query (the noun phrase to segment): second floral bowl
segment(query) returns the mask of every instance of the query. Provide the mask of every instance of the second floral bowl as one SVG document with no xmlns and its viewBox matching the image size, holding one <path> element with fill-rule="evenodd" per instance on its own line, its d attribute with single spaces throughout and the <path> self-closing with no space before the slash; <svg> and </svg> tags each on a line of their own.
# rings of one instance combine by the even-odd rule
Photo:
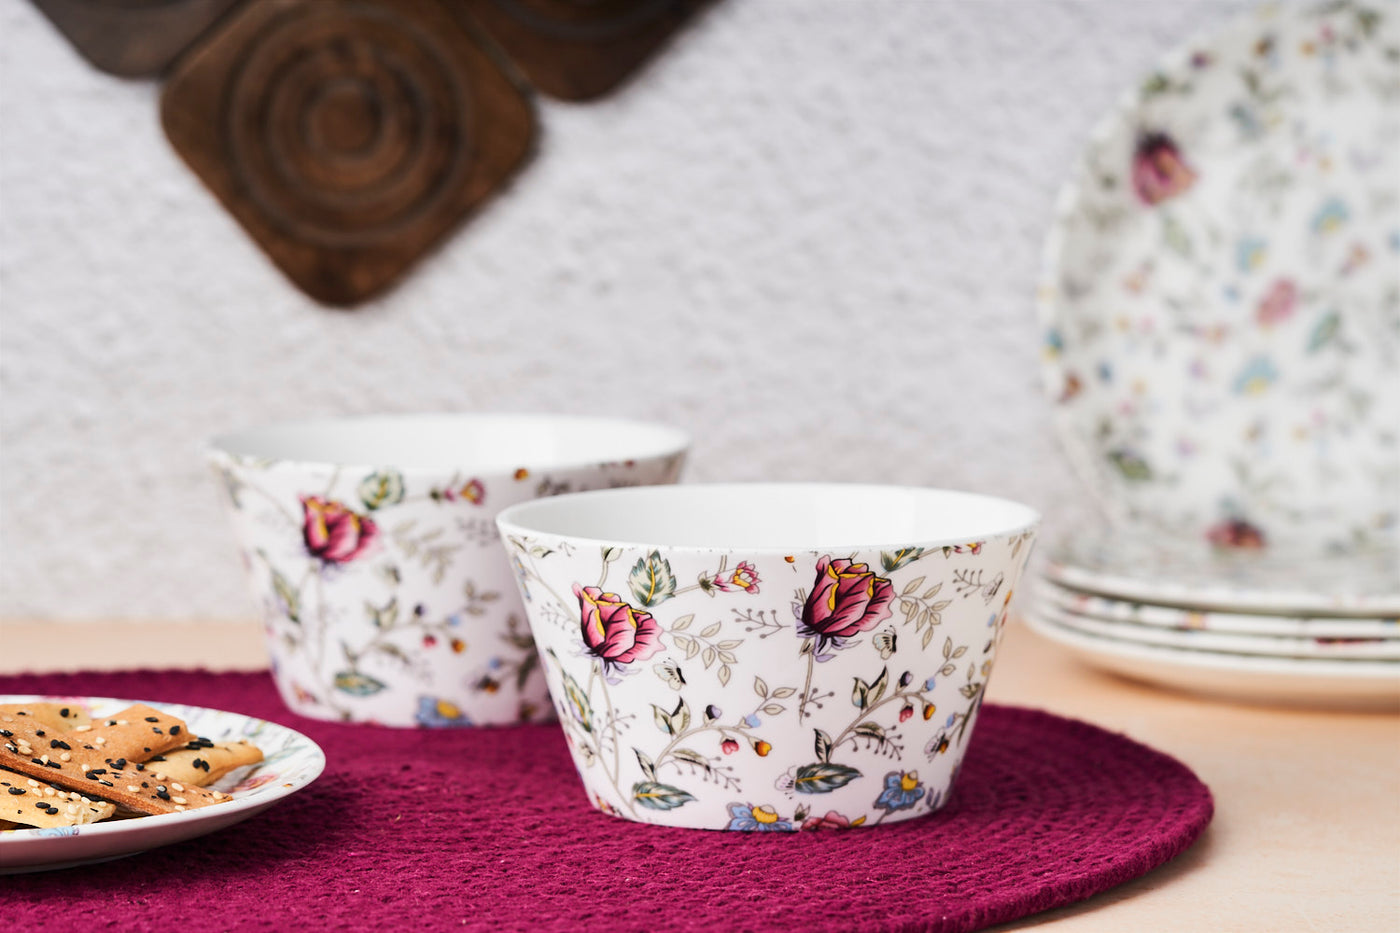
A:
<svg viewBox="0 0 1400 933">
<path fill-rule="evenodd" d="M 872 825 L 926 815 L 946 802 L 981 704 L 1014 588 L 1029 555 L 1039 517 L 1031 508 L 1009 501 L 953 491 L 878 486 L 757 484 L 662 487 L 598 491 L 526 503 L 505 510 L 497 520 L 513 562 L 550 691 L 584 785 L 595 807 L 621 818 L 680 827 L 757 831 L 789 831 Z"/>
<path fill-rule="evenodd" d="M 291 710 L 313 718 L 426 728 L 502 724 L 551 718 L 551 708 L 506 558 L 498 543 L 494 517 L 504 506 L 537 497 L 598 487 L 675 482 L 688 442 L 683 433 L 664 426 L 592 417 L 466 413 L 374 416 L 282 424 L 216 437 L 208 454 L 224 485 L 230 517 L 255 597 L 262 608 L 274 680 Z"/>
</svg>

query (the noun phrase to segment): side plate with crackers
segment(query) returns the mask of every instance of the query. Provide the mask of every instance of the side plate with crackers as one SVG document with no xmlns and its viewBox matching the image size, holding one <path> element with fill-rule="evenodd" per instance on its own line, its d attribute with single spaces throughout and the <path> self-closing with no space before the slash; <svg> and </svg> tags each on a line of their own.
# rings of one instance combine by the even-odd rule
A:
<svg viewBox="0 0 1400 933">
<path fill-rule="evenodd" d="M 92 697 L 55 697 L 0 695 L 0 786 L 0 858 L 0 875 L 45 870 L 117 858 L 211 833 L 248 818 L 312 783 L 325 767 L 325 753 L 308 737 L 278 724 L 230 712 L 179 704 Z"/>
</svg>

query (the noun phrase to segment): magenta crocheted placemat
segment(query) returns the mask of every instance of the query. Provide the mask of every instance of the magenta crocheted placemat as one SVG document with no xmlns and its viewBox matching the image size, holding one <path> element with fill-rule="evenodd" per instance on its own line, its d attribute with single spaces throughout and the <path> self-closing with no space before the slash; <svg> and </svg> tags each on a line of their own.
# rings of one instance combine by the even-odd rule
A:
<svg viewBox="0 0 1400 933">
<path fill-rule="evenodd" d="M 281 722 L 311 737 L 327 752 L 328 768 L 315 784 L 248 821 L 199 839 L 96 865 L 0 879 L 0 914 L 12 929 L 261 930 L 355 930 L 728 931 L 970 931 L 1083 899 L 1147 872 L 1184 851 L 1212 818 L 1212 795 L 1190 770 L 1170 757 L 1088 724 L 1026 709 L 984 706 L 950 804 L 928 818 L 868 829 L 777 834 L 716 833 L 631 824 L 590 808 L 557 728 L 539 725 L 490 730 L 403 731 L 322 723 L 286 712 L 267 675 L 148 671 L 0 677 L 0 693 L 96 695 L 202 705 Z"/>
</svg>

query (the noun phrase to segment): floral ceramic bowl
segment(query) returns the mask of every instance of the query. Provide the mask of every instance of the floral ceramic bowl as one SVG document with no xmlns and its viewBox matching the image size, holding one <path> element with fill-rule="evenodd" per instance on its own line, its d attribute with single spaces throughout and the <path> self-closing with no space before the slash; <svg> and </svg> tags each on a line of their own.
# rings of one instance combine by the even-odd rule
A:
<svg viewBox="0 0 1400 933">
<path fill-rule="evenodd" d="M 369 417 L 286 424 L 222 436 L 211 442 L 210 459 L 224 486 L 244 565 L 264 615 L 274 678 L 290 709 L 313 718 L 417 727 L 488 725 L 552 718 L 552 712 L 507 559 L 499 546 L 494 517 L 504 507 L 538 497 L 605 487 L 675 482 L 688 444 L 684 435 L 668 427 L 608 419 L 560 416 L 443 414 Z"/>
<path fill-rule="evenodd" d="M 930 489 L 831 485 L 716 485 L 595 492 L 518 505 L 499 517 L 554 701 L 585 787 L 598 809 L 631 820 L 694 828 L 777 831 L 871 825 L 928 814 L 946 801 L 982 700 L 1014 587 L 1028 558 L 1039 516 L 1023 505 L 983 496 Z"/>
</svg>

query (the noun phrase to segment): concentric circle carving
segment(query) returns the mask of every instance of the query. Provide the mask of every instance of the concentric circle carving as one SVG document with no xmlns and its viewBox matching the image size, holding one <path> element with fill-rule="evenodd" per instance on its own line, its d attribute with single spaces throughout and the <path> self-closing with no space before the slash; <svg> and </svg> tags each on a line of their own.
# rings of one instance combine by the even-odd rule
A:
<svg viewBox="0 0 1400 933">
<path fill-rule="evenodd" d="M 434 37 L 407 18 L 390 16 L 370 3 L 300 4 L 267 21 L 247 45 L 247 54 L 232 73 L 224 94 L 223 120 L 229 166 L 239 190 L 258 206 L 267 221 L 300 241 L 331 247 L 359 247 L 381 243 L 416 223 L 459 188 L 472 163 L 471 99 L 449 54 Z"/>
</svg>

